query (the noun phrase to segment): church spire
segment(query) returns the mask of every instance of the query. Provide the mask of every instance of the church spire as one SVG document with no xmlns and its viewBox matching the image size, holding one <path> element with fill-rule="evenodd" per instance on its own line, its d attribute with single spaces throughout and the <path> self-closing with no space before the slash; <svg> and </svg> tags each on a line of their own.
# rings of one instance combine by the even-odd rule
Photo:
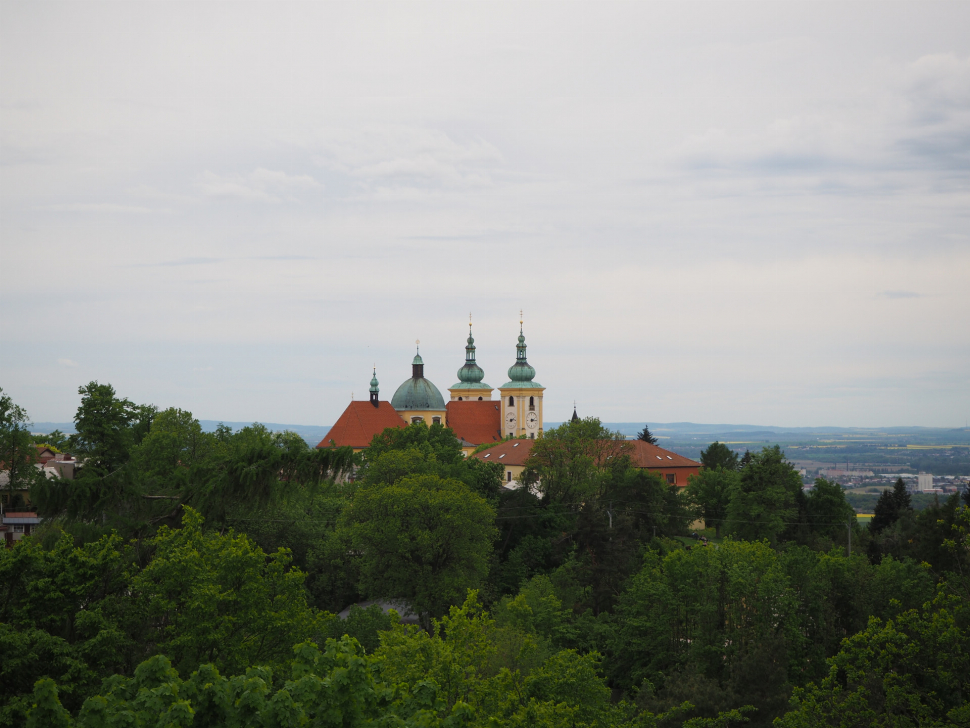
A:
<svg viewBox="0 0 970 728">
<path fill-rule="evenodd" d="M 465 361 L 463 366 L 458 370 L 457 375 L 459 381 L 450 388 L 454 399 L 475 398 L 490 398 L 491 386 L 483 382 L 484 372 L 481 367 L 477 364 L 475 340 L 472 333 L 471 313 L 469 319 L 469 330 L 465 350 Z M 488 390 L 488 397 L 484 392 L 479 390 Z"/>
<path fill-rule="evenodd" d="M 370 403 L 375 407 L 379 407 L 379 383 L 376 377 L 376 364 L 373 369 L 373 374 L 370 383 Z"/>
<path fill-rule="evenodd" d="M 460 382 L 470 385 L 475 385 L 480 388 L 488 386 L 482 384 L 484 373 L 480 366 L 477 365 L 476 358 L 476 349 L 475 342 L 472 332 L 471 313 L 469 319 L 469 332 L 465 349 L 466 354 L 464 365 L 458 370 L 457 375 Z"/>
<path fill-rule="evenodd" d="M 534 368 L 528 364 L 526 352 L 527 348 L 523 331 L 523 320 L 522 313 L 520 310 L 520 333 L 518 337 L 518 342 L 516 346 L 516 360 L 512 367 L 507 371 L 511 382 L 524 383 L 531 383 L 536 373 Z"/>
</svg>

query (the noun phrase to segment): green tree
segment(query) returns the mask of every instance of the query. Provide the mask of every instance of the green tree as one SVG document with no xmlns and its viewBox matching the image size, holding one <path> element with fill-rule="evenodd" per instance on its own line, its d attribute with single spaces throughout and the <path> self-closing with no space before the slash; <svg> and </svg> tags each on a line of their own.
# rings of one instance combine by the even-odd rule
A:
<svg viewBox="0 0 970 728">
<path fill-rule="evenodd" d="M 714 525 L 717 537 L 720 537 L 722 527 L 727 517 L 729 504 L 732 496 L 740 487 L 740 475 L 737 471 L 721 466 L 713 468 L 706 467 L 700 471 L 699 475 L 689 477 L 686 492 L 687 496 L 699 507 L 706 522 Z"/>
<path fill-rule="evenodd" d="M 700 461 L 704 468 L 713 470 L 719 467 L 728 470 L 738 470 L 739 466 L 739 459 L 737 453 L 718 441 L 715 441 L 700 453 Z"/>
<path fill-rule="evenodd" d="M 17 505 L 20 500 L 20 491 L 27 491 L 37 482 L 43 478 L 43 474 L 34 466 L 37 461 L 37 451 L 29 430 L 30 421 L 25 409 L 13 402 L 11 397 L 0 389 L 0 469 L 7 474 L 6 493 L 3 497 L 8 507 Z"/>
<path fill-rule="evenodd" d="M 629 690 L 645 687 L 658 692 L 656 706 L 665 710 L 685 700 L 680 681 L 692 684 L 701 700 L 690 716 L 714 719 L 719 712 L 754 704 L 762 726 L 783 709 L 789 688 L 789 643 L 798 643 L 802 629 L 796 597 L 777 553 L 766 544 L 727 541 L 718 548 L 706 547 L 674 550 L 664 555 L 656 551 L 646 553 L 642 570 L 631 578 L 615 609 L 615 631 L 611 639 L 610 671 L 614 686 Z"/>
<path fill-rule="evenodd" d="M 56 429 L 50 433 L 44 434 L 37 434 L 33 435 L 33 440 L 36 445 L 43 445 L 51 448 L 58 452 L 63 452 L 68 450 L 69 446 L 69 437 L 63 433 L 58 429 Z"/>
<path fill-rule="evenodd" d="M 791 711 L 778 721 L 779 728 L 807 728 L 811 726 L 842 726 L 849 728 L 912 726 L 936 727 L 966 725 L 970 722 L 970 704 L 966 703 L 967 675 L 970 670 L 970 635 L 958 613 L 963 611 L 956 600 L 938 599 L 931 613 L 910 610 L 891 620 L 870 619 L 868 627 L 845 641 L 839 653 L 829 661 L 828 675 L 819 683 L 794 692 Z"/>
<path fill-rule="evenodd" d="M 243 673 L 224 677 L 213 665 L 204 665 L 183 680 L 166 656 L 155 656 L 140 664 L 131 678 L 116 676 L 106 681 L 98 695 L 87 699 L 75 722 L 59 702 L 57 687 L 52 680 L 39 681 L 34 692 L 35 707 L 31 710 L 28 725 L 88 728 L 125 725 L 134 728 L 190 726 L 197 728 L 241 728 L 258 725 L 270 728 L 311 725 L 357 728 L 380 725 L 402 728 L 458 728 L 469 724 L 470 708 L 462 703 L 445 710 L 438 686 L 428 680 L 412 685 L 379 682 L 374 658 L 368 658 L 354 639 L 346 637 L 339 641 L 329 640 L 324 651 L 308 641 L 294 647 L 295 657 L 287 664 L 291 678 L 282 682 L 270 668 L 253 665 Z"/>
<path fill-rule="evenodd" d="M 364 487 L 355 494 L 351 505 L 343 514 L 354 547 L 360 554 L 360 591 L 371 597 L 405 598 L 418 613 L 436 616 L 444 614 L 449 606 L 461 600 L 467 589 L 477 587 L 486 576 L 495 530 L 494 523 L 495 511 L 485 500 L 459 481 L 442 479 L 432 474 L 400 479 L 393 485 Z"/>
<path fill-rule="evenodd" d="M 140 444 L 133 449 L 133 456 L 137 462 L 138 469 L 147 476 L 164 480 L 170 478 L 179 468 L 188 469 L 211 458 L 217 453 L 218 441 L 213 435 L 202 431 L 200 423 L 194 419 L 191 412 L 175 408 L 169 408 L 156 414 L 151 424 L 149 431 Z"/>
<path fill-rule="evenodd" d="M 632 447 L 621 433 L 614 433 L 605 428 L 598 418 L 588 417 L 567 422 L 545 432 L 544 436 L 534 443 L 521 480 L 527 486 L 538 489 L 546 503 L 569 503 L 601 495 L 607 478 L 607 466 L 617 466 L 622 458 L 628 465 Z"/>
<path fill-rule="evenodd" d="M 838 483 L 822 478 L 815 480 L 814 487 L 810 490 L 806 499 L 806 510 L 809 526 L 813 533 L 836 539 L 843 538 L 847 524 L 851 528 L 855 528 L 856 518 L 855 510 L 847 503 L 842 487 Z"/>
<path fill-rule="evenodd" d="M 287 660 L 291 644 L 320 635 L 325 619 L 307 605 L 303 573 L 290 567 L 290 556 L 285 550 L 267 555 L 245 535 L 204 533 L 202 516 L 188 508 L 180 530 L 163 527 L 151 543 L 156 552 L 150 563 L 132 579 L 131 589 L 143 642 L 153 653 L 160 652 L 170 656 L 183 674 L 210 662 L 221 670 L 238 672 L 257 664 L 279 665 Z"/>
<path fill-rule="evenodd" d="M 435 475 L 441 478 L 459 480 L 495 506 L 502 490 L 502 478 L 505 471 L 500 464 L 465 457 L 460 443 L 451 430 L 439 424 L 433 424 L 429 427 L 422 421 L 403 428 L 388 428 L 382 433 L 375 436 L 364 457 L 363 465 L 358 473 L 359 480 L 365 485 L 392 484 L 402 478 L 421 475 Z"/>
<path fill-rule="evenodd" d="M 656 445 L 658 439 L 650 433 L 649 427 L 645 424 L 642 430 L 638 433 L 637 438 L 642 441 L 647 442 L 649 444 Z"/>
<path fill-rule="evenodd" d="M 740 479 L 729 503 L 727 529 L 729 533 L 739 538 L 752 541 L 766 538 L 774 543 L 789 523 L 794 522 L 797 515 L 796 498 L 802 487 L 801 477 L 791 464 L 784 459 L 784 454 L 776 444 L 752 456 L 749 463 L 742 469 Z"/>
<path fill-rule="evenodd" d="M 74 419 L 76 432 L 70 439 L 70 447 L 79 455 L 83 462 L 82 473 L 87 476 L 106 476 L 116 471 L 129 461 L 131 447 L 139 443 L 149 429 L 156 410 L 152 405 L 136 405 L 126 399 L 119 399 L 112 385 L 92 381 L 88 385 L 80 387 L 81 402 Z"/>
<path fill-rule="evenodd" d="M 41 678 L 56 678 L 64 704 L 74 712 L 102 679 L 115 672 L 124 672 L 134 664 L 133 642 L 126 634 L 121 620 L 122 608 L 133 569 L 130 552 L 122 546 L 118 536 L 109 536 L 77 548 L 69 536 L 64 535 L 45 548 L 40 538 L 23 539 L 11 549 L 0 549 L 0 718 L 0 726 L 24 725 L 34 683 Z"/>
</svg>

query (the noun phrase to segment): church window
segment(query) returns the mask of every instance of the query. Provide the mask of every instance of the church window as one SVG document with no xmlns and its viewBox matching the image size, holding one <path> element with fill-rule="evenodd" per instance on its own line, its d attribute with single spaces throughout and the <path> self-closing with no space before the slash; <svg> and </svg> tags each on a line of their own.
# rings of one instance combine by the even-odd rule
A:
<svg viewBox="0 0 970 728">
<path fill-rule="evenodd" d="M 478 396 L 478 400 L 481 401 L 484 399 L 480 396 L 479 398 Z"/>
<path fill-rule="evenodd" d="M 529 400 L 529 410 L 534 412 L 535 408 L 534 397 L 530 395 Z"/>
<path fill-rule="evenodd" d="M 458 398 L 458 401 L 462 401 L 462 397 L 460 395 Z"/>
<path fill-rule="evenodd" d="M 513 406 L 514 404 L 514 397 L 510 395 L 509 398 L 508 404 L 509 406 Z"/>
<path fill-rule="evenodd" d="M 420 416 L 413 416 L 411 419 L 412 424 L 422 422 L 424 421 L 424 418 Z"/>
<path fill-rule="evenodd" d="M 529 433 L 530 439 L 534 439 L 535 435 L 535 433 L 531 432 Z"/>
<path fill-rule="evenodd" d="M 441 424 L 441 418 L 437 416 L 436 416 L 432 418 L 433 425 L 434 424 Z"/>
</svg>

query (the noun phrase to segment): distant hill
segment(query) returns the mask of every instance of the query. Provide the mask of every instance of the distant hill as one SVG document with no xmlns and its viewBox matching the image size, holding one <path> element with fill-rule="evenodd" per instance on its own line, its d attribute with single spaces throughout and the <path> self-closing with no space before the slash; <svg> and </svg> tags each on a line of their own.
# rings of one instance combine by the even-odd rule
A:
<svg viewBox="0 0 970 728">
<path fill-rule="evenodd" d="M 298 425 L 263 422 L 262 424 L 272 431 L 283 431 L 287 430 L 295 432 L 301 436 L 312 446 L 316 446 L 330 430 L 330 426 Z M 74 422 L 61 423 L 53 422 L 34 422 L 30 430 L 35 433 L 47 433 L 58 430 L 66 434 L 71 434 L 75 432 Z M 254 424 L 253 422 L 241 422 L 206 420 L 199 420 L 200 424 L 204 432 L 214 432 L 219 424 L 224 424 L 236 431 L 244 427 Z"/>
<path fill-rule="evenodd" d="M 667 442 L 689 443 L 693 441 L 707 443 L 716 439 L 722 441 L 741 441 L 755 443 L 780 443 L 816 440 L 828 435 L 836 439 L 870 437 L 880 440 L 900 438 L 912 441 L 937 441 L 955 444 L 970 443 L 970 429 L 963 428 L 896 427 L 878 428 L 826 427 L 787 427 L 740 424 L 707 424 L 686 422 L 666 423 L 647 422 L 652 434 Z M 313 447 L 320 443 L 330 430 L 330 426 L 285 424 L 264 422 L 265 427 L 273 431 L 293 431 L 300 435 Z M 36 433 L 47 433 L 57 429 L 66 434 L 74 433 L 74 422 L 34 422 L 31 430 Z M 644 422 L 603 422 L 605 427 L 631 437 L 636 436 L 643 428 Z M 199 420 L 203 430 L 212 433 L 221 422 L 216 420 Z M 237 430 L 254 423 L 225 421 L 224 424 Z M 545 422 L 546 429 L 558 426 L 561 422 Z"/>
</svg>

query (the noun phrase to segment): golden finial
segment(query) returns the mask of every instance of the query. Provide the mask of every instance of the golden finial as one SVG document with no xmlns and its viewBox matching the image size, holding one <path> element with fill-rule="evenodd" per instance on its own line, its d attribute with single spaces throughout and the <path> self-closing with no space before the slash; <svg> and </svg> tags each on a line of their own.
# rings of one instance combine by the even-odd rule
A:
<svg viewBox="0 0 970 728">
<path fill-rule="evenodd" d="M 471 330 L 472 324 L 472 314 L 470 311 L 469 316 L 469 326 Z"/>
<path fill-rule="evenodd" d="M 417 338 L 415 342 L 417 347 L 419 347 L 420 343 L 420 340 L 418 339 Z"/>
<path fill-rule="evenodd" d="M 523 312 L 521 308 L 520 311 L 520 327 L 523 323 Z"/>
</svg>

